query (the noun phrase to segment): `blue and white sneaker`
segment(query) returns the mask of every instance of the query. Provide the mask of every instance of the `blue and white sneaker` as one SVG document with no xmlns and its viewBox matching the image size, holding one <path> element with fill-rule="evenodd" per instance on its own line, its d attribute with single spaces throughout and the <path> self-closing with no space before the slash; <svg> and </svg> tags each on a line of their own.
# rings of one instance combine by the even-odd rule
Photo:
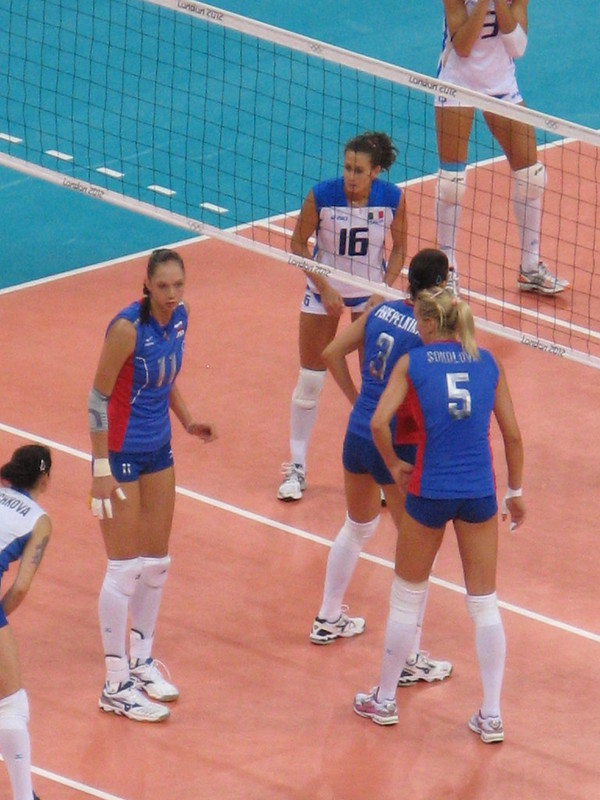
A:
<svg viewBox="0 0 600 800">
<path fill-rule="evenodd" d="M 320 645 L 328 644 L 339 638 L 349 638 L 362 633 L 365 628 L 365 620 L 360 617 L 349 617 L 345 612 L 348 608 L 344 606 L 339 618 L 333 622 L 329 622 L 316 616 L 309 637 L 312 643 Z"/>
<path fill-rule="evenodd" d="M 369 693 L 357 693 L 354 700 L 353 709 L 358 715 L 370 719 L 378 725 L 390 725 L 398 723 L 398 713 L 396 701 L 390 700 L 381 702 L 377 700 L 378 687 L 374 687 Z"/>
<path fill-rule="evenodd" d="M 161 668 L 168 672 L 162 662 L 149 658 L 141 663 L 130 663 L 130 674 L 137 688 L 143 690 L 150 698 L 164 702 L 170 702 L 176 700 L 179 696 L 179 690 L 162 675 Z"/>
<path fill-rule="evenodd" d="M 420 652 L 409 655 L 401 674 L 398 682 L 398 686 L 407 686 L 421 681 L 428 682 L 440 681 L 450 676 L 452 669 L 452 664 L 447 661 L 436 661 L 429 658 L 429 654 L 425 651 Z"/>
<path fill-rule="evenodd" d="M 133 720 L 145 722 L 159 722 L 169 717 L 169 710 L 160 704 L 152 702 L 137 688 L 133 680 L 129 680 L 116 686 L 106 683 L 99 699 L 99 708 L 104 711 L 113 713 Z"/>
<path fill-rule="evenodd" d="M 469 718 L 468 724 L 469 729 L 480 736 L 481 740 L 485 743 L 503 742 L 504 738 L 504 731 L 502 721 L 500 717 L 482 717 L 480 711 Z"/>
</svg>

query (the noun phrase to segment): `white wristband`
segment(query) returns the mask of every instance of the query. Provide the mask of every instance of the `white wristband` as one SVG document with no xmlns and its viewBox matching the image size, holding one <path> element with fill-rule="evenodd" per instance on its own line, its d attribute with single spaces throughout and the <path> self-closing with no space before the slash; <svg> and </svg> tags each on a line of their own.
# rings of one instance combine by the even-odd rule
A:
<svg viewBox="0 0 600 800">
<path fill-rule="evenodd" d="M 514 489 L 508 487 L 506 491 L 505 498 L 506 499 L 508 499 L 516 497 L 521 497 L 522 495 L 522 488 Z"/>
<path fill-rule="evenodd" d="M 92 460 L 92 475 L 94 478 L 101 477 L 107 477 L 111 475 L 110 463 L 108 458 L 98 458 Z"/>
<path fill-rule="evenodd" d="M 516 26 L 510 33 L 502 33 L 502 40 L 505 48 L 509 56 L 513 58 L 519 58 L 524 55 L 527 45 L 527 34 L 521 25 L 518 22 Z"/>
</svg>

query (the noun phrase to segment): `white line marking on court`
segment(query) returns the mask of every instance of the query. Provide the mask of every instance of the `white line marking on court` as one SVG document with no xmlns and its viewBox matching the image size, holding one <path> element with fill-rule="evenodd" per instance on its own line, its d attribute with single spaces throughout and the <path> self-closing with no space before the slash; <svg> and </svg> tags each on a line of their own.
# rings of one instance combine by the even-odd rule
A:
<svg viewBox="0 0 600 800">
<path fill-rule="evenodd" d="M 163 186 L 155 184 L 150 184 L 147 188 L 155 192 L 156 193 L 161 194 L 167 196 L 172 196 L 176 194 L 175 191 Z"/>
<path fill-rule="evenodd" d="M 22 138 L 16 137 L 3 132 L 0 132 L 0 138 L 1 140 L 16 144 L 23 142 Z"/>
<path fill-rule="evenodd" d="M 124 177 L 124 173 L 117 171 L 107 167 L 100 167 L 95 170 L 98 172 L 114 178 L 120 178 Z"/>
<path fill-rule="evenodd" d="M 82 783 L 73 780 L 44 769 L 32 765 L 31 769 L 32 773 L 57 783 L 77 790 L 85 794 L 104 800 L 125 800 L 122 797 L 99 790 Z M 4 760 L 0 754 L 0 761 Z"/>
<path fill-rule="evenodd" d="M 228 213 L 228 209 L 224 207 L 208 202 L 201 202 L 199 205 L 200 207 L 218 214 L 223 214 Z"/>
<path fill-rule="evenodd" d="M 330 548 L 332 541 L 318 535 L 280 522 L 250 511 L 182 487 L 176 486 L 177 494 L 260 524 Z M 600 635 L 507 602 L 498 600 L 500 607 L 515 614 L 600 644 Z M 0 431 L 31 441 L 35 441 L 85 461 L 91 462 L 91 456 L 87 453 L 71 447 L 8 425 L 0 423 Z M 455 593 L 466 594 L 464 587 L 432 576 L 430 579 L 432 583 Z M 392 562 L 362 551 L 360 558 L 390 569 L 394 567 Z"/>
<path fill-rule="evenodd" d="M 54 150 L 48 150 L 44 152 L 50 156 L 63 161 L 73 161 L 74 157 L 72 155 L 64 153 L 60 151 Z"/>
</svg>

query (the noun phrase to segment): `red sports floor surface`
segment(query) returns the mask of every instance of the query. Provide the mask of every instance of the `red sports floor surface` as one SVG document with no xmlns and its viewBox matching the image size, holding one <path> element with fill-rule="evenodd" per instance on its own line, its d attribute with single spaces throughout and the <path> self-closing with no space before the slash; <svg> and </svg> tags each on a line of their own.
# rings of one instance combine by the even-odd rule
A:
<svg viewBox="0 0 600 800">
<path fill-rule="evenodd" d="M 480 343 L 493 349 L 505 364 L 525 442 L 527 523 L 515 536 L 502 527 L 498 589 L 509 646 L 502 707 L 507 739 L 500 745 L 484 745 L 465 725 L 481 699 L 471 625 L 464 607 L 461 570 L 452 530 L 447 530 L 430 594 L 422 644 L 433 656 L 454 661 L 454 675 L 444 683 L 399 689 L 400 724 L 383 729 L 352 713 L 352 696 L 377 681 L 392 571 L 394 531 L 387 515 L 359 566 L 347 597 L 352 612 L 367 617 L 365 635 L 321 648 L 309 644 L 308 631 L 319 605 L 328 544 L 335 536 L 345 515 L 340 452 L 349 406 L 333 382 L 328 378 L 310 451 L 307 492 L 299 504 L 283 504 L 276 500 L 280 463 L 287 459 L 289 400 L 297 373 L 297 318 L 304 276 L 279 263 L 262 263 L 245 251 L 207 240 L 180 247 L 188 268 L 186 296 L 193 307 L 180 385 L 197 418 L 215 421 L 220 439 L 206 446 L 174 427 L 173 442 L 179 491 L 171 548 L 173 562 L 157 630 L 155 656 L 165 662 L 182 693 L 165 724 L 141 724 L 103 713 L 96 706 L 104 675 L 96 606 L 106 562 L 98 528 L 86 505 L 89 487 L 87 397 L 106 325 L 114 313 L 141 293 L 145 257 L 0 295 L 2 386 L 0 445 L 3 460 L 29 438 L 49 440 L 54 452 L 53 485 L 43 501 L 53 520 L 55 533 L 28 599 L 10 620 L 17 637 L 31 709 L 34 785 L 42 800 L 82 800 L 85 796 L 129 800 L 507 800 L 596 800 L 600 795 L 600 607 L 598 591 L 599 379 L 597 370 L 482 333 Z M 500 496 L 505 492 L 505 474 L 497 429 L 492 429 Z M 7 774 L 0 768 L 0 797 L 9 795 Z M 536 308 L 539 298 L 522 298 Z"/>
</svg>

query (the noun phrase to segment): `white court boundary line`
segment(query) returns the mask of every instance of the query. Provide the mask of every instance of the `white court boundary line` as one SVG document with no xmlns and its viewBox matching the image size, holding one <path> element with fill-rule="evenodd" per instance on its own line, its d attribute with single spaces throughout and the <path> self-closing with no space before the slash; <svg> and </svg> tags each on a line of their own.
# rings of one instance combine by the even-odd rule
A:
<svg viewBox="0 0 600 800">
<path fill-rule="evenodd" d="M 317 544 L 331 547 L 332 542 L 328 539 L 296 527 L 287 525 L 259 514 L 176 485 L 177 494 L 243 518 Z M 506 610 L 526 618 L 600 644 L 600 634 L 595 633 L 504 601 L 499 601 L 499 606 Z M 0 422 L 0 431 L 31 441 L 36 441 L 58 451 L 91 463 L 91 457 L 88 453 Z M 464 587 L 442 579 L 430 577 L 432 583 L 455 593 L 466 595 Z M 361 558 L 370 562 L 390 569 L 394 568 L 393 562 L 361 551 Z"/>
</svg>

